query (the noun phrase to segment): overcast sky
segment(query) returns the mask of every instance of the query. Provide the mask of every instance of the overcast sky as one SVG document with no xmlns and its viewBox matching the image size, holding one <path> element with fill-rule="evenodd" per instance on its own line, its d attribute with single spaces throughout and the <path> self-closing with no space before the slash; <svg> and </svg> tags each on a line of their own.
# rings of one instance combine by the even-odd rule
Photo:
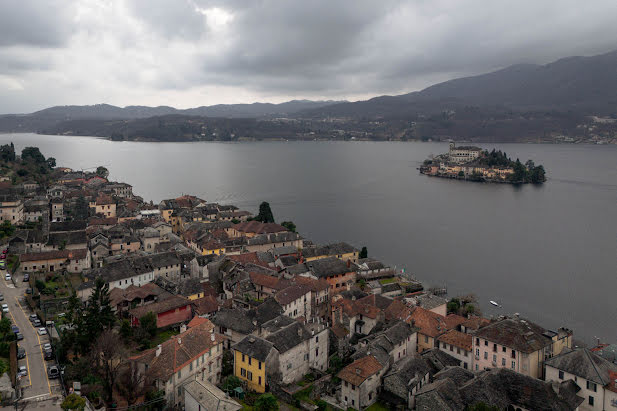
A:
<svg viewBox="0 0 617 411">
<path fill-rule="evenodd" d="M 292 99 L 363 99 L 380 94 L 399 94 L 420 89 L 437 82 L 465 75 L 478 74 L 518 63 L 546 63 L 565 56 L 598 54 L 617 49 L 617 0 L 599 0 L 589 3 L 578 0 L 506 1 L 420 0 L 410 1 L 266 0 L 226 1 L 190 0 L 0 0 L 0 113 L 30 112 L 55 105 L 107 103 L 117 105 L 167 105 L 184 108 L 221 103 L 280 102 Z"/>
</svg>

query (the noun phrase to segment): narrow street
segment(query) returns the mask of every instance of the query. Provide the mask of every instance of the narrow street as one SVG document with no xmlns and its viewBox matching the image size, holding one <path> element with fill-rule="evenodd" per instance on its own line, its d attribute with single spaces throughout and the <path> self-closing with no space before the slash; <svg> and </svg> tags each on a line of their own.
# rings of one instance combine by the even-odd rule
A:
<svg viewBox="0 0 617 411">
<path fill-rule="evenodd" d="M 18 346 L 24 348 L 26 352 L 26 357 L 17 361 L 19 366 L 26 365 L 28 372 L 27 376 L 21 377 L 18 383 L 23 392 L 18 409 L 34 409 L 44 404 L 45 409 L 54 409 L 54 403 L 60 403 L 62 399 L 62 392 L 59 379 L 49 379 L 47 375 L 47 367 L 53 364 L 53 361 L 45 361 L 43 351 L 43 345 L 50 342 L 49 335 L 39 335 L 38 331 L 29 320 L 29 315 L 33 313 L 26 304 L 24 296 L 28 283 L 23 282 L 22 273 L 10 281 L 5 280 L 6 270 L 0 270 L 1 279 L 0 284 L 0 292 L 5 297 L 3 302 L 9 305 L 9 313 L 3 313 L 3 317 L 8 315 L 14 325 L 18 327 L 24 338 L 18 342 Z"/>
</svg>

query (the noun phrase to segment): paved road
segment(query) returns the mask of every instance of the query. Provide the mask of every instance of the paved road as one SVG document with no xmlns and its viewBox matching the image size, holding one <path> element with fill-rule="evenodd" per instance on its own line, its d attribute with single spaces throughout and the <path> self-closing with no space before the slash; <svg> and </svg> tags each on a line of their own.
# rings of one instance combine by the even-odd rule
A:
<svg viewBox="0 0 617 411">
<path fill-rule="evenodd" d="M 5 280 L 5 271 L 0 269 L 0 292 L 4 297 L 4 301 L 9 307 L 8 315 L 12 322 L 18 326 L 25 339 L 17 343 L 26 350 L 26 358 L 19 360 L 18 366 L 25 365 L 28 369 L 28 375 L 20 380 L 20 385 L 23 389 L 23 400 L 33 405 L 40 401 L 61 398 L 61 387 L 58 379 L 47 379 L 47 366 L 53 362 L 44 360 L 43 351 L 43 345 L 50 342 L 47 335 L 40 336 L 27 317 L 32 313 L 25 302 L 24 295 L 28 284 L 23 282 L 22 274 L 10 281 Z"/>
</svg>

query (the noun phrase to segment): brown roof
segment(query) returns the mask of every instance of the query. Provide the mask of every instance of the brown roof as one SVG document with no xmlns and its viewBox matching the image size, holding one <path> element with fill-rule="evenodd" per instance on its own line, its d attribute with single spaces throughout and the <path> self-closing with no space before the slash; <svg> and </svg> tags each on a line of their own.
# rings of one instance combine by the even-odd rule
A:
<svg viewBox="0 0 617 411">
<path fill-rule="evenodd" d="M 472 335 L 468 334 L 455 330 L 451 330 L 438 337 L 438 340 L 455 346 L 463 349 L 469 352 L 473 351 L 472 350 Z"/>
<path fill-rule="evenodd" d="M 96 201 L 96 205 L 103 205 L 114 204 L 114 202 L 111 196 L 103 194 L 101 194 L 97 197 Z"/>
<path fill-rule="evenodd" d="M 203 317 L 196 316 L 187 324 L 187 328 L 192 328 L 208 322 L 209 322 L 209 320 Z"/>
<path fill-rule="evenodd" d="M 238 231 L 246 233 L 263 234 L 278 233 L 288 231 L 286 228 L 278 224 L 272 223 L 264 223 L 257 221 L 247 221 L 249 222 L 244 222 L 233 225 L 233 228 Z"/>
<path fill-rule="evenodd" d="M 375 357 L 371 355 L 364 357 L 357 360 L 347 366 L 340 371 L 337 376 L 341 379 L 357 386 L 361 385 L 367 378 L 379 372 L 383 367 Z"/>
<path fill-rule="evenodd" d="M 300 298 L 304 295 L 310 292 L 310 288 L 308 286 L 300 285 L 292 285 L 276 293 L 275 299 L 278 303 L 282 305 L 286 305 Z"/>
<path fill-rule="evenodd" d="M 117 217 L 108 217 L 104 218 L 92 217 L 91 219 L 90 217 L 88 224 L 89 226 L 100 225 L 116 225 L 118 220 Z"/>
<path fill-rule="evenodd" d="M 341 339 L 346 337 L 349 333 L 349 329 L 348 331 L 343 325 L 338 323 L 334 323 L 330 328 L 337 338 Z"/>
<path fill-rule="evenodd" d="M 192 300 L 192 304 L 194 308 L 195 313 L 198 315 L 204 315 L 216 312 L 219 308 L 218 302 L 216 298 L 210 295 L 206 295 L 206 296 L 198 299 Z"/>
<path fill-rule="evenodd" d="M 362 315 L 374 319 L 376 319 L 381 311 L 379 308 L 366 304 L 362 304 L 357 301 L 353 301 L 345 298 L 342 298 L 331 304 L 333 309 L 334 310 L 340 308 L 349 317 L 358 315 Z"/>
<path fill-rule="evenodd" d="M 150 312 L 157 314 L 165 312 L 173 309 L 182 307 L 190 304 L 190 300 L 186 298 L 179 296 L 172 296 L 167 299 L 135 308 L 129 311 L 131 315 L 137 318 L 141 318 L 142 317 Z"/>
<path fill-rule="evenodd" d="M 39 261 L 62 259 L 82 259 L 86 258 L 88 250 L 86 249 L 74 249 L 70 250 L 58 250 L 35 253 L 24 254 L 20 255 L 20 262 Z"/>
<path fill-rule="evenodd" d="M 465 321 L 461 325 L 468 329 L 473 330 L 477 330 L 489 324 L 490 324 L 490 320 L 482 317 L 476 316 L 472 316 Z"/>
<path fill-rule="evenodd" d="M 280 278 L 269 275 L 255 272 L 250 272 L 249 274 L 252 284 L 258 285 L 270 288 L 274 288 Z"/>
<path fill-rule="evenodd" d="M 215 338 L 213 342 L 211 335 L 213 334 L 214 326 L 209 320 L 205 319 L 206 321 L 194 327 L 188 329 L 185 332 L 172 337 L 168 340 L 161 344 L 161 351 L 159 356 L 156 355 L 157 348 L 153 348 L 137 356 L 131 357 L 130 360 L 142 363 L 148 364 L 147 373 L 150 378 L 162 381 L 168 381 L 173 374 L 208 351 L 216 345 L 222 343 L 225 339 L 222 335 L 214 333 Z"/>
<path fill-rule="evenodd" d="M 447 329 L 445 317 L 421 307 L 415 307 L 407 322 L 420 329 L 419 333 L 432 337 L 436 337 L 448 330 Z"/>
<path fill-rule="evenodd" d="M 475 333 L 476 337 L 482 338 L 491 342 L 526 353 L 533 353 L 549 345 L 552 341 L 550 337 L 545 334 L 547 330 L 527 320 L 516 318 L 505 318 L 505 319 L 495 322 L 480 329 Z"/>
<path fill-rule="evenodd" d="M 328 290 L 330 286 L 326 280 L 320 279 L 316 279 L 308 277 L 300 276 L 296 276 L 291 280 L 296 283 L 308 286 L 313 292 L 317 292 L 321 291 Z"/>
<path fill-rule="evenodd" d="M 456 314 L 448 314 L 445 319 L 446 324 L 449 330 L 450 329 L 454 329 L 458 327 L 460 325 L 467 321 L 468 320 L 464 317 L 460 316 Z"/>
<path fill-rule="evenodd" d="M 394 300 L 390 305 L 385 311 L 385 319 L 388 320 L 399 319 L 404 321 L 408 318 L 411 313 L 411 309 L 407 305 L 402 302 L 398 300 Z"/>
</svg>

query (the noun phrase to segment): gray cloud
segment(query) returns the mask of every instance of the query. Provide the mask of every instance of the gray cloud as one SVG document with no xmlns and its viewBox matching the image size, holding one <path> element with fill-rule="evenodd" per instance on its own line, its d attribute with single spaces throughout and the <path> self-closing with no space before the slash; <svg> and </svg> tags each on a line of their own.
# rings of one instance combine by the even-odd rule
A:
<svg viewBox="0 0 617 411">
<path fill-rule="evenodd" d="M 311 1 L 265 0 L 254 2 L 231 0 L 121 0 L 110 2 L 78 0 L 72 4 L 7 0 L 0 5 L 0 112 L 27 110 L 55 104 L 89 104 L 103 102 L 122 105 L 137 104 L 168 104 L 182 107 L 230 102 L 277 101 L 294 98 L 364 98 L 372 95 L 405 93 L 457 76 L 483 73 L 517 63 L 544 63 L 570 55 L 593 55 L 617 48 L 616 1 L 598 0 L 593 7 L 580 8 L 580 2 L 571 0 L 500 2 L 445 0 L 407 2 L 399 0 Z"/>
</svg>

